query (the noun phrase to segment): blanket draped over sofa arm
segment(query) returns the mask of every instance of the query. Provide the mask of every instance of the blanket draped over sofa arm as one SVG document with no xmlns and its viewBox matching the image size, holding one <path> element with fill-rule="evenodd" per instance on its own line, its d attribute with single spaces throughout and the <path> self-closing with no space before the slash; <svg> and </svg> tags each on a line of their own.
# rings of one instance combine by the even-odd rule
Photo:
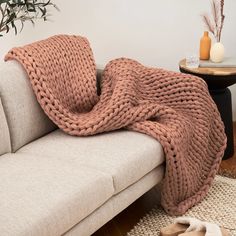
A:
<svg viewBox="0 0 236 236">
<path fill-rule="evenodd" d="M 23 47 L 14 48 L 6 55 L 5 60 L 15 59 L 21 63 L 27 72 L 38 101 L 49 118 L 65 132 L 71 135 L 84 136 L 97 134 L 123 128 L 143 133 L 151 136 L 162 144 L 166 159 L 166 169 L 162 192 L 162 205 L 168 214 L 181 215 L 204 198 L 213 181 L 220 164 L 226 145 L 226 137 L 223 124 L 216 106 L 210 96 L 205 82 L 198 77 L 156 68 L 145 67 L 136 61 L 125 58 L 116 59 L 108 63 L 102 75 L 101 90 L 101 95 L 97 96 L 96 83 L 96 67 L 91 48 L 87 39 L 77 36 L 58 35 Z"/>
</svg>

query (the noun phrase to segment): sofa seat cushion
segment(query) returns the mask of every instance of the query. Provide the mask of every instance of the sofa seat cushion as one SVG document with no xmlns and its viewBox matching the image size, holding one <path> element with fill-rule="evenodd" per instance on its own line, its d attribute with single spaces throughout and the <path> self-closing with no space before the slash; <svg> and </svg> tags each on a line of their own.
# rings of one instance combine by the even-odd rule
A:
<svg viewBox="0 0 236 236">
<path fill-rule="evenodd" d="M 61 235 L 67 231 L 76 224 L 100 206 L 112 196 L 114 191 L 112 176 L 90 168 L 82 166 L 77 162 L 70 158 L 60 159 L 56 157 L 48 157 L 32 156 L 25 154 L 5 154 L 0 160 L 0 171 L 1 175 L 0 180 L 0 234 L 6 236 L 50 236 Z"/>
<path fill-rule="evenodd" d="M 164 159 L 163 149 L 158 141 L 146 135 L 136 132 L 124 130 L 111 132 L 88 137 L 77 137 L 68 135 L 60 130 L 57 130 L 19 149 L 18 153 L 25 153 L 49 157 L 54 157 L 56 156 L 62 160 L 74 161 L 80 165 L 86 166 L 103 172 L 112 175 L 114 183 L 115 193 L 119 192 L 137 181 L 156 167 L 163 163 Z"/>
</svg>

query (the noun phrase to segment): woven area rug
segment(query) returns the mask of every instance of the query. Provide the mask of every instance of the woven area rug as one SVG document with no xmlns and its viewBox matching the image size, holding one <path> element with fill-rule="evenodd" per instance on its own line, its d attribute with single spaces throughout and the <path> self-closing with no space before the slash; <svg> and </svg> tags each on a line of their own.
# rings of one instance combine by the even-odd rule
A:
<svg viewBox="0 0 236 236">
<path fill-rule="evenodd" d="M 230 231 L 232 236 L 236 236 L 236 180 L 220 176 L 217 176 L 212 187 L 209 192 L 206 198 L 199 204 L 188 211 L 184 216 L 189 216 L 197 218 L 206 221 L 213 222 L 219 225 L 223 226 Z M 163 210 L 160 206 L 156 206 L 145 216 L 141 219 L 137 225 L 126 235 L 129 236 L 135 236 L 139 235 L 150 236 L 158 236 L 160 232 L 160 228 L 164 227 L 173 222 L 175 217 L 168 216 Z"/>
</svg>

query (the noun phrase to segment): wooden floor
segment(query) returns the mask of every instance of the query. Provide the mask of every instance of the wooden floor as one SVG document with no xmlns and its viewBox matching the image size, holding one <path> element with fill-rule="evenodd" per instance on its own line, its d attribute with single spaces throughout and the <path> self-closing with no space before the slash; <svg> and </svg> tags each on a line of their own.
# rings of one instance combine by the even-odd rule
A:
<svg viewBox="0 0 236 236">
<path fill-rule="evenodd" d="M 93 236 L 123 236 L 132 229 L 135 224 L 147 213 L 154 207 L 157 202 L 160 202 L 160 192 L 158 187 L 155 187 L 141 197 L 127 208 L 114 218 L 101 228 L 95 233 L 94 232 Z"/>
<path fill-rule="evenodd" d="M 158 187 L 155 187 L 149 191 L 118 215 L 97 231 L 93 236 L 124 236 L 127 232 L 131 230 L 136 223 L 150 210 L 152 209 L 157 202 L 159 202 L 160 196 L 160 192 Z M 234 155 L 234 156 L 227 160 L 222 160 L 220 171 L 230 173 L 236 177 L 236 151 Z M 236 123 L 234 123 L 234 135 L 235 139 L 234 141 L 235 147 L 235 151 L 236 149 Z"/>
<path fill-rule="evenodd" d="M 236 122 L 234 122 L 234 148 L 235 152 L 233 157 L 227 160 L 223 160 L 221 164 L 220 171 L 219 169 L 220 174 L 222 174 L 226 176 L 236 178 Z"/>
</svg>

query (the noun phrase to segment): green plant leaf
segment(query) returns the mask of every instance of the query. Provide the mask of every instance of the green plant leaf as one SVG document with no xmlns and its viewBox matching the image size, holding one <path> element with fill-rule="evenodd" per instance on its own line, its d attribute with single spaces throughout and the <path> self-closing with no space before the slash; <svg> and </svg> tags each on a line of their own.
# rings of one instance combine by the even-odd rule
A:
<svg viewBox="0 0 236 236">
<path fill-rule="evenodd" d="M 7 24 L 14 21 L 13 20 L 15 17 L 16 19 L 16 14 L 14 13 L 12 13 L 7 20 L 6 23 Z"/>
<path fill-rule="evenodd" d="M 11 1 L 9 0 L 0 0 L 0 4 L 6 3 Z"/>
<path fill-rule="evenodd" d="M 24 23 L 21 19 L 21 26 L 20 33 L 23 29 L 24 27 Z"/>
<path fill-rule="evenodd" d="M 15 34 L 16 36 L 17 34 L 17 29 L 15 24 L 13 20 L 11 23 L 12 28 L 14 28 Z"/>
<path fill-rule="evenodd" d="M 36 12 L 36 9 L 34 4 L 32 3 L 27 3 L 26 7 L 27 5 L 27 10 L 30 12 Z"/>
<path fill-rule="evenodd" d="M 1 13 L 5 15 L 3 15 L 2 18 L 2 22 L 0 26 L 1 31 L 1 35 L 3 32 L 8 33 L 8 32 L 13 29 L 17 35 L 18 31 L 19 33 L 18 26 L 21 32 L 24 26 L 24 22 L 29 21 L 31 21 L 34 26 L 35 20 L 40 18 L 46 21 L 49 16 L 47 13 L 49 7 L 53 7 L 59 11 L 59 10 L 56 5 L 51 2 L 54 0 L 0 0 L 0 5 L 3 4 L 5 5 L 0 7 L 5 10 Z M 19 24 L 17 23 L 21 23 L 21 27 Z"/>
<path fill-rule="evenodd" d="M 49 1 L 43 4 L 44 7 L 50 4 L 51 0 L 47 0 Z"/>
<path fill-rule="evenodd" d="M 41 17 L 44 17 L 45 16 L 47 11 L 46 8 L 39 7 L 39 11 L 40 10 L 42 14 Z"/>
<path fill-rule="evenodd" d="M 7 24 L 6 26 L 6 33 L 8 33 L 10 29 L 10 28 Z"/>
</svg>

